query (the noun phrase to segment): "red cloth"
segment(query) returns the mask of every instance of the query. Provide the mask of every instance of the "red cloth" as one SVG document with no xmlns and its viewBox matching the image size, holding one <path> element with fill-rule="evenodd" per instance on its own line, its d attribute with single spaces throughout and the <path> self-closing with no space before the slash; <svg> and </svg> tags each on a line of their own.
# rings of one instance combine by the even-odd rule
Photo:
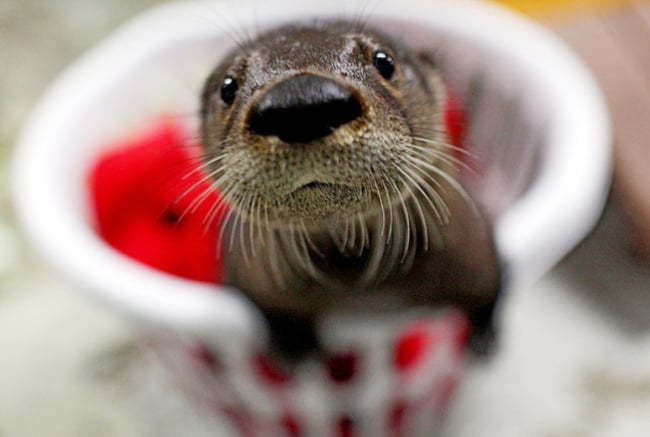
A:
<svg viewBox="0 0 650 437">
<path fill-rule="evenodd" d="M 448 90 L 447 97 L 445 115 L 444 120 L 449 137 L 449 142 L 453 145 L 460 148 L 464 148 L 465 144 L 466 124 L 465 114 L 461 105 L 457 97 L 453 92 Z"/>
<path fill-rule="evenodd" d="M 198 171 L 200 148 L 196 145 L 187 144 L 187 137 L 179 125 L 168 121 L 163 121 L 146 133 L 130 141 L 115 144 L 97 162 L 90 172 L 89 187 L 98 231 L 101 237 L 119 251 L 132 258 L 157 269 L 189 279 L 220 283 L 222 270 L 218 257 L 217 239 L 219 234 L 215 230 L 224 214 L 223 208 L 207 222 L 212 207 L 221 197 L 211 189 L 202 171 Z"/>
<path fill-rule="evenodd" d="M 157 269 L 186 278 L 216 283 L 221 282 L 222 268 L 218 255 L 218 228 L 226 212 L 223 208 L 210 218 L 212 208 L 221 198 L 211 187 L 202 171 L 198 171 L 200 148 L 197 144 L 187 145 L 187 136 L 178 124 L 165 119 L 151 130 L 131 140 L 116 144 L 98 160 L 89 176 L 89 186 L 98 232 L 114 248 L 132 258 Z M 450 92 L 445 117 L 451 143 L 459 147 L 464 143 L 465 119 L 457 99 Z"/>
</svg>

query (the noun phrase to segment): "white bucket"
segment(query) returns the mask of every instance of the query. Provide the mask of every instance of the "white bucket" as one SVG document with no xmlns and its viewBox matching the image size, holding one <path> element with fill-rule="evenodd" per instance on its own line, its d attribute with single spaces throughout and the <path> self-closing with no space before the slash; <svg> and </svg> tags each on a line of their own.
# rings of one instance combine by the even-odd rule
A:
<svg viewBox="0 0 650 437">
<path fill-rule="evenodd" d="M 107 142 L 163 113 L 189 113 L 196 111 L 200 86 L 211 68 L 233 44 L 228 34 L 237 29 L 263 29 L 280 23 L 314 17 L 346 17 L 360 11 L 343 0 L 317 2 L 278 0 L 272 2 L 212 3 L 179 2 L 161 6 L 134 19 L 80 59 L 56 80 L 33 112 L 17 144 L 13 189 L 17 212 L 27 236 L 46 261 L 82 289 L 182 345 L 178 350 L 197 345 L 224 359 L 227 374 L 209 378 L 196 368 L 197 385 L 213 399 L 220 411 L 239 418 L 242 434 L 267 436 L 290 435 L 299 425 L 302 435 L 343 435 L 340 427 L 354 426 L 354 436 L 392 435 L 385 425 L 388 414 L 406 414 L 403 435 L 431 435 L 432 411 L 445 402 L 432 400 L 426 417 L 402 405 L 413 405 L 423 395 L 417 386 L 443 393 L 442 381 L 455 379 L 461 357 L 453 351 L 453 335 L 426 360 L 425 370 L 404 383 L 390 366 L 390 351 L 410 315 L 327 322 L 322 331 L 334 348 L 363 343 L 367 347 L 359 352 L 365 365 L 354 387 L 343 387 L 327 378 L 317 363 L 305 363 L 289 387 L 273 388 L 255 381 L 255 369 L 248 359 L 256 346 L 265 339 L 266 328 L 256 310 L 236 291 L 177 278 L 135 263 L 111 249 L 92 229 L 86 183 L 88 169 Z M 383 1 L 370 13 L 370 21 L 400 33 L 414 45 L 440 51 L 447 80 L 466 102 L 473 101 L 468 140 L 483 167 L 480 181 L 468 181 L 473 192 L 495 220 L 495 241 L 508 273 L 508 289 L 520 288 L 534 281 L 555 264 L 591 229 L 603 206 L 610 177 L 610 125 L 603 99 L 589 74 L 578 60 L 549 32 L 512 13 L 483 2 L 464 0 L 426 1 L 411 0 Z M 468 92 L 476 82 L 481 84 L 481 92 Z M 435 316 L 424 329 L 435 329 Z"/>
</svg>

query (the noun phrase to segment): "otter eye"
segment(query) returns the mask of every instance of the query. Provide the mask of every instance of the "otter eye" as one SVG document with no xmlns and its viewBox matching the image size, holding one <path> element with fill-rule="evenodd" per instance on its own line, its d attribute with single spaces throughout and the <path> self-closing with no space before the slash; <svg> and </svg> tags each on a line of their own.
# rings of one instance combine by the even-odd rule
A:
<svg viewBox="0 0 650 437">
<path fill-rule="evenodd" d="M 222 82 L 220 92 L 222 101 L 227 105 L 231 105 L 234 101 L 239 87 L 237 80 L 231 76 L 226 76 Z"/>
<path fill-rule="evenodd" d="M 393 58 L 389 54 L 384 51 L 378 50 L 373 55 L 373 63 L 376 69 L 377 69 L 381 76 L 388 80 L 392 78 L 395 72 L 395 64 Z"/>
</svg>

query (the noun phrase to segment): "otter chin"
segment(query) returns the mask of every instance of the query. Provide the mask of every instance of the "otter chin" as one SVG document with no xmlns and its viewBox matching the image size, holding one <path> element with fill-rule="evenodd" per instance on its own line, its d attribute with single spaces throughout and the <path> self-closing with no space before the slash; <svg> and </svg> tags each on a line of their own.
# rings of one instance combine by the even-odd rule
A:
<svg viewBox="0 0 650 437">
<path fill-rule="evenodd" d="M 443 121 L 447 91 L 432 54 L 414 51 L 397 38 L 377 30 L 341 20 L 287 25 L 265 33 L 234 50 L 219 63 L 207 80 L 202 95 L 201 128 L 206 170 L 230 209 L 221 231 L 226 263 L 225 282 L 247 294 L 269 318 L 274 343 L 285 356 L 318 350 L 316 334 L 296 335 L 298 325 L 304 334 L 326 312 L 337 309 L 376 307 L 427 306 L 455 306 L 465 310 L 474 325 L 475 338 L 491 338 L 493 310 L 501 284 L 501 269 L 491 236 L 491 226 L 457 180 L 457 161 Z"/>
</svg>

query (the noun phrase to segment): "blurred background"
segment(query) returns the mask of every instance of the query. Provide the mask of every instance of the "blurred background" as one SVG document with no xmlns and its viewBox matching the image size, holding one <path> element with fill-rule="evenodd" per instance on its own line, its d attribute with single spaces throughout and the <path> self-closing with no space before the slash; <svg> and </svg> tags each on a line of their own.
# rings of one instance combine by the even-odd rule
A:
<svg viewBox="0 0 650 437">
<path fill-rule="evenodd" d="M 461 389 L 445 435 L 452 436 L 650 436 L 650 172 L 650 12 L 650 2 L 629 2 L 612 0 L 502 1 L 541 22 L 573 46 L 594 71 L 611 106 L 616 138 L 614 187 L 605 216 L 593 234 L 562 263 L 535 286 L 510 296 L 503 308 L 503 341 L 499 353 L 490 361 L 473 365 Z M 159 2 L 152 0 L 1 0 L 0 13 L 0 358 L 0 437 L 154 436 L 185 435 L 143 407 L 147 398 L 164 392 L 145 370 L 146 356 L 138 345 L 127 322 L 73 292 L 43 268 L 26 247 L 14 220 L 9 195 L 9 177 L 13 143 L 37 98 L 65 66 L 131 16 Z"/>
</svg>

